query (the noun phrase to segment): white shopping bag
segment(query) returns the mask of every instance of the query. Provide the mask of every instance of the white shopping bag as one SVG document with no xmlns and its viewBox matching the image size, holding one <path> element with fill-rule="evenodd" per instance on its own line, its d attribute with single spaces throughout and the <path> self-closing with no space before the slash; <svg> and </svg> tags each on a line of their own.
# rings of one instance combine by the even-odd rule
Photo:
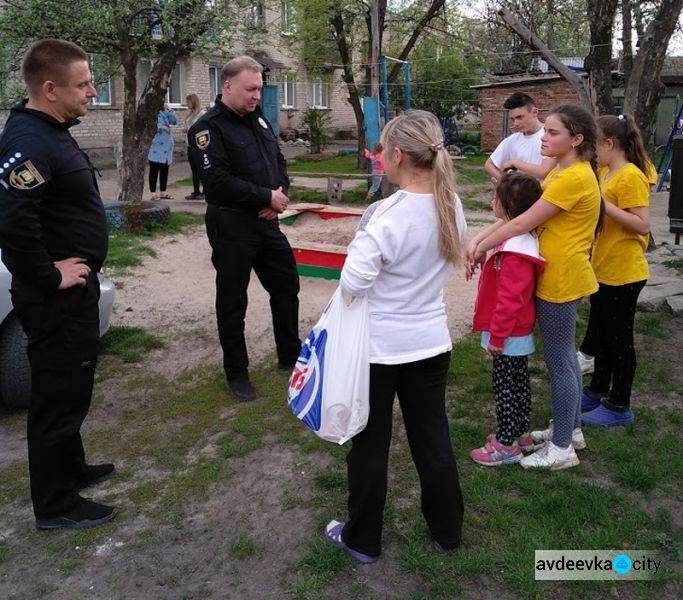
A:
<svg viewBox="0 0 683 600">
<path fill-rule="evenodd" d="M 322 439 L 342 444 L 365 428 L 367 423 L 369 408 L 369 310 L 367 296 L 355 296 L 347 306 L 340 287 L 338 288 L 324 310 L 318 322 L 311 331 L 303 346 L 289 381 L 288 402 L 291 411 Z"/>
</svg>

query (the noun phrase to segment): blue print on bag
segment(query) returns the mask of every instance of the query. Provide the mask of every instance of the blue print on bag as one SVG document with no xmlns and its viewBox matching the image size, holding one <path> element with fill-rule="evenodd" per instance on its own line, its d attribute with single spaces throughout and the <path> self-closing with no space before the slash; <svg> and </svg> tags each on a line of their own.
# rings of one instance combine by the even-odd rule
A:
<svg viewBox="0 0 683 600">
<path fill-rule="evenodd" d="M 309 427 L 315 431 L 319 431 L 321 424 L 321 412 L 325 345 L 327 340 L 327 329 L 317 330 L 313 329 L 309 335 L 303 346 L 289 381 L 288 394 L 288 403 L 292 412 Z"/>
</svg>

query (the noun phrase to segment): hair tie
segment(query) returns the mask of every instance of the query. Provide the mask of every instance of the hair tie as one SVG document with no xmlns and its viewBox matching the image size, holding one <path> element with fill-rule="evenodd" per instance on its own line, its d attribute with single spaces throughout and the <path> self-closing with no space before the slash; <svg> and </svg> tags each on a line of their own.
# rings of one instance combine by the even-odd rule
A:
<svg viewBox="0 0 683 600">
<path fill-rule="evenodd" d="M 624 115 L 623 114 L 621 114 L 617 116 L 620 121 L 624 121 L 625 119 Z"/>
<path fill-rule="evenodd" d="M 429 147 L 432 152 L 435 153 L 444 148 L 443 143 L 440 141 L 432 144 Z"/>
</svg>

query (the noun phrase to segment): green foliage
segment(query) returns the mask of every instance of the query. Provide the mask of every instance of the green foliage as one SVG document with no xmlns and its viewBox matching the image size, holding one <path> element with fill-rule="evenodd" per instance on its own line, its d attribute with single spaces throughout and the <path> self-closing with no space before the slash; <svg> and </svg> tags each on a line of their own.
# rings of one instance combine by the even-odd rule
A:
<svg viewBox="0 0 683 600">
<path fill-rule="evenodd" d="M 331 138 L 330 134 L 326 130 L 329 126 L 331 122 L 331 115 L 329 111 L 313 107 L 308 107 L 303 114 L 303 123 L 308 127 L 309 133 L 309 140 L 311 144 L 310 149 L 312 153 L 319 153 L 324 149 Z"/>
<path fill-rule="evenodd" d="M 481 60 L 467 50 L 445 39 L 434 36 L 425 40 L 416 50 L 411 58 L 411 107 L 432 112 L 440 117 L 462 116 L 468 107 L 477 105 L 477 94 L 469 87 L 481 82 Z M 394 84 L 391 88 L 391 98 L 392 106 L 402 106 L 404 102 L 404 86 Z"/>
</svg>

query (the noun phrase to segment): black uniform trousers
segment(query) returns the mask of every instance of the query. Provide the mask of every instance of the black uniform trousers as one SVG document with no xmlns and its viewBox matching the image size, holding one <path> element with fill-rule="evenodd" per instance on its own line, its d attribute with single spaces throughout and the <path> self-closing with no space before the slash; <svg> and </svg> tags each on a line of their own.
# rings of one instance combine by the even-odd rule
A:
<svg viewBox="0 0 683 600">
<path fill-rule="evenodd" d="M 609 395 L 608 399 L 602 401 L 610 410 L 625 411 L 630 407 L 630 399 L 636 367 L 636 356 L 634 338 L 634 322 L 638 296 L 647 282 L 645 280 L 618 286 L 612 286 L 600 283 L 599 290 L 590 296 L 590 313 L 584 341 L 580 349 L 595 356 L 594 370 L 588 390 L 597 394 Z"/>
<path fill-rule="evenodd" d="M 212 262 L 216 271 L 216 311 L 219 337 L 223 352 L 225 373 L 228 381 L 248 374 L 248 358 L 244 334 L 244 321 L 248 302 L 247 291 L 252 268 L 269 295 L 278 360 L 284 364 L 294 364 L 302 347 L 298 332 L 298 306 L 299 278 L 292 250 L 287 239 L 280 230 L 277 220 L 260 219 L 242 211 L 208 204 L 205 220 L 208 238 L 212 249 Z"/>
<path fill-rule="evenodd" d="M 371 556 L 380 555 L 384 508 L 387 491 L 388 461 L 392 432 L 394 396 L 398 395 L 411 453 L 421 483 L 421 507 L 433 539 L 447 549 L 457 548 L 460 544 L 464 506 L 445 408 L 445 392 L 450 359 L 450 351 L 430 358 L 410 363 L 393 365 L 370 364 L 370 409 L 368 423 L 364 430 L 352 438 L 352 447 L 347 456 L 348 482 L 349 493 L 348 502 L 349 519 L 341 534 L 345 544 L 355 550 Z"/>
<path fill-rule="evenodd" d="M 100 289 L 97 274 L 93 272 L 89 275 L 85 286 L 77 286 L 63 290 L 45 290 L 25 285 L 13 279 L 12 288 L 12 301 L 19 320 L 28 338 L 28 356 L 32 372 L 32 393 L 27 422 L 27 434 L 32 503 L 36 517 L 43 518 L 59 515 L 72 509 L 79 499 L 77 486 L 82 477 L 85 464 L 85 458 L 80 429 L 90 406 L 99 346 L 99 315 L 98 304 Z"/>
</svg>

